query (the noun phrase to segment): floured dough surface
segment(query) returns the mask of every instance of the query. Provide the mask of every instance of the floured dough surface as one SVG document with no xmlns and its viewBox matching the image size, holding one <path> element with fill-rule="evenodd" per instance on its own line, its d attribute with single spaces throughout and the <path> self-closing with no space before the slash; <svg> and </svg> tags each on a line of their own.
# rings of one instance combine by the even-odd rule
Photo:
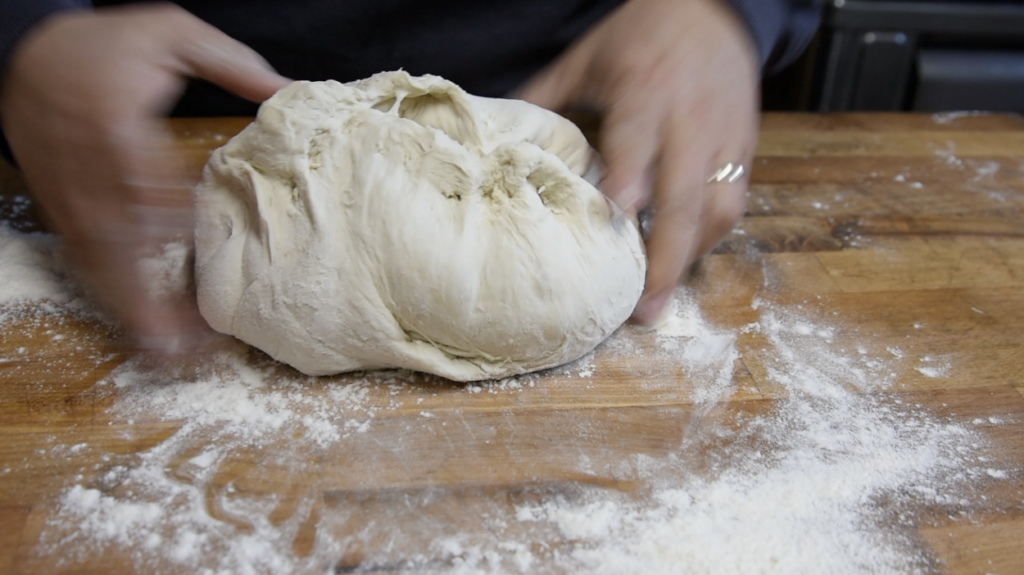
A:
<svg viewBox="0 0 1024 575">
<path fill-rule="evenodd" d="M 462 381 L 501 377 L 559 365 L 586 354 L 628 319 L 644 287 L 645 259 L 639 234 L 630 222 L 612 225 L 612 205 L 583 177 L 594 154 L 577 128 L 561 116 L 524 102 L 474 97 L 444 79 L 390 71 L 354 83 L 294 82 L 265 103 L 253 123 L 212 155 L 197 190 L 196 271 L 200 311 L 214 329 L 235 336 L 307 374 L 321 375 L 361 369 L 402 367 Z"/>
</svg>

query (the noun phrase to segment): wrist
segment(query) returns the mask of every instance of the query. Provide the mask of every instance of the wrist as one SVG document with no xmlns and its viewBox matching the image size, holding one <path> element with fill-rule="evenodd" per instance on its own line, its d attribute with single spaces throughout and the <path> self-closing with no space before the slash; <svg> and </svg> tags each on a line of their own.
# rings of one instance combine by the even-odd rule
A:
<svg viewBox="0 0 1024 575">
<path fill-rule="evenodd" d="M 708 0 L 718 5 L 720 9 L 728 13 L 732 21 L 744 32 L 744 36 L 753 52 L 758 69 L 762 69 L 770 59 L 775 47 L 783 33 L 786 25 L 787 12 L 784 3 L 779 0 Z"/>
<path fill-rule="evenodd" d="M 715 50 L 720 54 L 730 54 L 738 59 L 730 60 L 730 65 L 734 66 L 741 61 L 746 69 L 733 69 L 732 73 L 748 73 L 756 80 L 760 75 L 762 59 L 756 40 L 751 33 L 751 29 L 741 13 L 737 11 L 731 2 L 727 0 L 695 0 L 701 7 L 709 24 L 707 30 L 714 42 Z"/>
</svg>

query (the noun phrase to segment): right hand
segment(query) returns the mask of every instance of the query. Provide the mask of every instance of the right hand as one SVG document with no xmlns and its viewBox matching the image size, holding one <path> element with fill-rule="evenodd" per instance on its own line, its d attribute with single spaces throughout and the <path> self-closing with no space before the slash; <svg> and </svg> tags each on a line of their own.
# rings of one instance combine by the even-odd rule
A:
<svg viewBox="0 0 1024 575">
<path fill-rule="evenodd" d="M 167 352 L 177 351 L 200 325 L 194 302 L 159 302 L 150 297 L 137 265 L 137 258 L 175 237 L 192 238 L 192 194 L 182 170 L 183 162 L 161 120 L 183 91 L 187 76 L 205 79 L 254 102 L 264 101 L 288 83 L 255 52 L 177 6 L 167 4 L 58 13 L 46 19 L 25 36 L 13 54 L 7 74 L 0 85 L 0 123 L 32 193 L 55 230 L 63 235 L 72 260 L 97 299 L 119 317 L 142 347 Z"/>
<path fill-rule="evenodd" d="M 758 136 L 758 52 L 745 25 L 727 4 L 718 0 L 629 0 L 592 29 L 520 91 L 519 97 L 555 111 L 575 105 L 599 108 L 603 113 L 600 148 L 607 165 L 602 188 L 625 212 L 636 212 L 651 204 L 657 211 L 647 244 L 648 267 L 644 293 L 634 312 L 634 319 L 648 326 L 658 321 L 688 266 L 719 243 L 744 215 L 747 181 L 714 186 L 707 181 L 717 168 L 728 163 L 751 164 Z"/>
</svg>

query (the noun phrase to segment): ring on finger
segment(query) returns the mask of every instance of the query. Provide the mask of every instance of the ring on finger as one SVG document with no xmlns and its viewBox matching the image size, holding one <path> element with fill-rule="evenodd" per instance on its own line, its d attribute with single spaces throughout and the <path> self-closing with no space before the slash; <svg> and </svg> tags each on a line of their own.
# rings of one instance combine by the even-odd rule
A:
<svg viewBox="0 0 1024 575">
<path fill-rule="evenodd" d="M 728 163 L 716 171 L 707 181 L 707 183 L 734 183 L 744 177 L 747 173 L 747 169 L 744 165 L 737 163 Z"/>
</svg>

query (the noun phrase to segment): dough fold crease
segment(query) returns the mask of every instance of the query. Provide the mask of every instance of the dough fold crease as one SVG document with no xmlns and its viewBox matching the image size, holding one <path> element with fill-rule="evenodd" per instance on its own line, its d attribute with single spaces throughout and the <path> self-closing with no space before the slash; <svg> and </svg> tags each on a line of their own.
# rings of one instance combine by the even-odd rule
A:
<svg viewBox="0 0 1024 575">
<path fill-rule="evenodd" d="M 628 319 L 642 292 L 646 265 L 641 239 L 634 225 L 612 225 L 610 203 L 585 177 L 596 155 L 575 125 L 558 115 L 525 102 L 473 97 L 443 78 L 386 72 L 355 82 L 294 82 L 263 104 L 255 121 L 211 156 L 197 189 L 196 274 L 200 311 L 213 328 L 236 337 L 307 374 L 324 375 L 359 369 L 408 368 L 462 381 L 498 378 L 559 365 L 589 352 Z"/>
</svg>

